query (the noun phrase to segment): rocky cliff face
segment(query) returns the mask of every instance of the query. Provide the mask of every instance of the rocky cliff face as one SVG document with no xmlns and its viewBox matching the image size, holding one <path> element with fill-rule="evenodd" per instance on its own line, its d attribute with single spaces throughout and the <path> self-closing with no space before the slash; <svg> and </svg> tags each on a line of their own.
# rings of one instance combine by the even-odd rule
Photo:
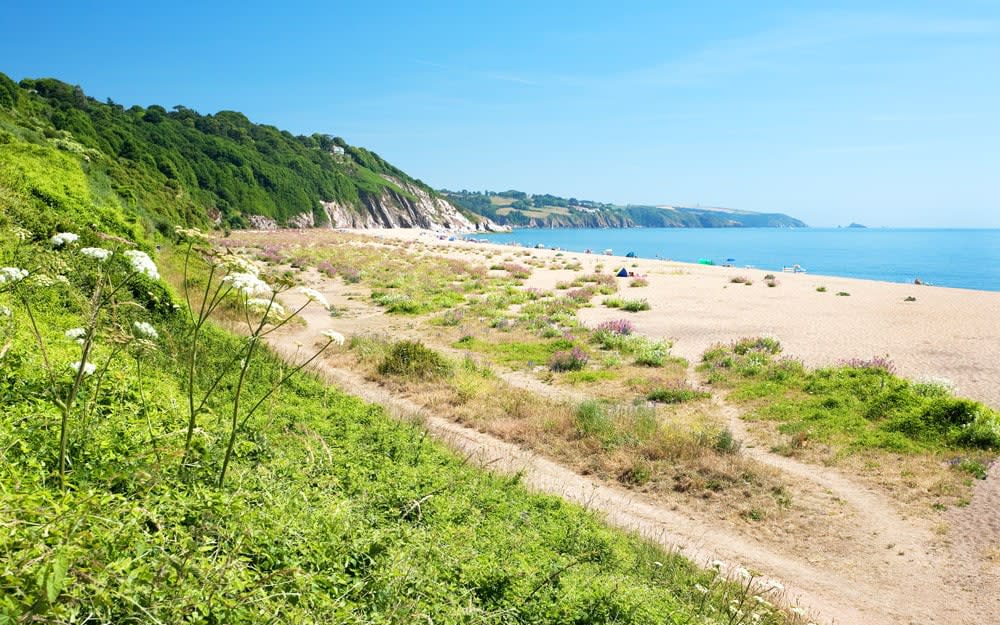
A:
<svg viewBox="0 0 1000 625">
<path fill-rule="evenodd" d="M 422 228 L 439 231 L 503 231 L 508 229 L 478 215 L 474 222 L 457 209 L 451 202 L 440 196 L 433 196 L 424 189 L 388 176 L 382 176 L 403 191 L 387 188 L 378 194 L 360 193 L 363 209 L 337 202 L 321 202 L 327 216 L 331 228 Z M 316 224 L 312 215 L 302 214 L 288 222 L 290 227 L 312 227 Z"/>
</svg>

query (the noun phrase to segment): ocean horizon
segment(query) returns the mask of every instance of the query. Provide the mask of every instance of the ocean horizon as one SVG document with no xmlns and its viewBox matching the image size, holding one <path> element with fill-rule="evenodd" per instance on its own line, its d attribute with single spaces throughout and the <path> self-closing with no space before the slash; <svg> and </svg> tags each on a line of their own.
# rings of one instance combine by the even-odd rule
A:
<svg viewBox="0 0 1000 625">
<path fill-rule="evenodd" d="M 589 250 L 598 255 L 610 248 L 618 257 L 631 253 L 638 257 L 695 263 L 709 261 L 713 264 L 755 268 L 780 272 L 783 268 L 798 265 L 810 274 L 824 275 L 901 283 L 919 282 L 937 286 L 1000 292 L 1000 229 L 892 228 L 809 228 L 635 228 L 619 229 L 521 228 L 512 232 L 481 235 L 492 243 L 515 243 L 528 247 L 539 245 L 579 252 Z"/>
</svg>

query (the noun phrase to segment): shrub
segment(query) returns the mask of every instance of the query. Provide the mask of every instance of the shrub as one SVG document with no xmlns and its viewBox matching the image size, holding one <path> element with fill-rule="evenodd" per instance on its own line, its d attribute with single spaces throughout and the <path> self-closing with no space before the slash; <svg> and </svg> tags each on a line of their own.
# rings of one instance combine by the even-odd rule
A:
<svg viewBox="0 0 1000 625">
<path fill-rule="evenodd" d="M 735 276 L 730 279 L 730 283 L 741 284 L 752 285 L 752 280 L 747 276 Z"/>
<path fill-rule="evenodd" d="M 605 307 L 612 308 L 623 308 L 625 302 L 622 298 L 618 297 L 606 297 L 602 303 Z"/>
<path fill-rule="evenodd" d="M 908 297 L 904 298 L 904 302 L 915 302 L 916 300 L 916 298 L 912 296 L 906 296 Z"/>
<path fill-rule="evenodd" d="M 658 341 L 644 341 L 639 347 L 636 352 L 635 363 L 640 366 L 657 367 L 663 366 L 669 355 L 669 344 Z"/>
<path fill-rule="evenodd" d="M 877 356 L 870 359 L 861 359 L 857 358 L 841 361 L 840 365 L 846 367 L 854 369 L 873 370 L 883 371 L 883 372 L 894 375 L 896 372 L 896 368 L 893 362 L 886 356 Z"/>
<path fill-rule="evenodd" d="M 643 298 L 643 299 L 626 300 L 621 304 L 621 309 L 630 312 L 638 312 L 652 309 L 647 300 Z"/>
<path fill-rule="evenodd" d="M 728 454 L 734 454 L 738 452 L 741 446 L 741 442 L 736 439 L 728 428 L 722 428 L 716 435 L 713 447 L 717 452 Z"/>
<path fill-rule="evenodd" d="M 526 279 L 530 277 L 531 273 L 531 269 L 522 265 L 514 263 L 507 263 L 503 265 L 503 269 L 515 279 Z"/>
<path fill-rule="evenodd" d="M 571 350 L 554 352 L 548 362 L 550 370 L 558 372 L 567 371 L 576 371 L 581 369 L 588 363 L 589 359 L 588 355 L 579 347 L 575 347 Z"/>
<path fill-rule="evenodd" d="M 383 375 L 421 379 L 431 379 L 445 376 L 451 372 L 451 365 L 444 357 L 420 343 L 415 341 L 400 341 L 393 344 L 383 360 L 378 366 L 377 370 L 379 374 Z"/>
<path fill-rule="evenodd" d="M 816 291 L 819 292 L 826 292 L 827 290 L 828 289 L 824 286 L 818 286 L 820 287 L 816 287 Z"/>
<path fill-rule="evenodd" d="M 640 277 L 636 277 L 631 280 L 629 286 L 632 287 L 645 287 L 649 285 L 649 283 L 647 279 Z"/>
<path fill-rule="evenodd" d="M 646 398 L 651 401 L 668 404 L 676 404 L 698 399 L 702 399 L 710 397 L 710 393 L 690 388 L 685 386 L 678 385 L 670 387 L 662 387 L 655 389 L 647 394 Z"/>
<path fill-rule="evenodd" d="M 576 427 L 581 434 L 589 436 L 605 436 L 613 430 L 613 425 L 604 405 L 599 402 L 593 400 L 589 400 L 581 403 L 577 409 L 575 417 Z"/>
<path fill-rule="evenodd" d="M 565 294 L 566 297 L 579 303 L 585 303 L 594 297 L 594 291 L 592 287 L 582 287 L 567 291 Z"/>
<path fill-rule="evenodd" d="M 850 296 L 850 293 L 845 291 L 839 291 L 841 292 L 837 292 L 836 295 L 837 296 L 845 297 Z"/>
</svg>

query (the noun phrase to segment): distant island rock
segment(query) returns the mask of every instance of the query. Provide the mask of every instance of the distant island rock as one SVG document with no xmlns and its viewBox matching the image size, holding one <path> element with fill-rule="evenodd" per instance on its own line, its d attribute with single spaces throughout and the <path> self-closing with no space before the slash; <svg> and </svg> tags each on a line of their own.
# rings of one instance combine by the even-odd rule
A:
<svg viewBox="0 0 1000 625">
<path fill-rule="evenodd" d="M 859 223 L 852 222 L 848 227 L 849 228 L 859 228 L 863 229 L 868 227 L 864 225 Z"/>
</svg>

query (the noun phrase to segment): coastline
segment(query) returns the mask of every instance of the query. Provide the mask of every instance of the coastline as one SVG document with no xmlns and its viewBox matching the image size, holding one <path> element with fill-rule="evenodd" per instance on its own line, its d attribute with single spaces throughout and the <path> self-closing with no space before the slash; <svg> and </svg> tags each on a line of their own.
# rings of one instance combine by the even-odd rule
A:
<svg viewBox="0 0 1000 625">
<path fill-rule="evenodd" d="M 1000 292 L 888 282 L 803 273 L 775 273 L 778 285 L 771 289 L 764 284 L 765 270 L 722 267 L 663 260 L 589 254 L 560 250 L 526 248 L 502 244 L 439 239 L 440 232 L 416 229 L 340 230 L 360 236 L 401 240 L 437 247 L 443 255 L 483 262 L 482 252 L 550 260 L 557 255 L 579 262 L 587 272 L 602 264 L 604 273 L 623 266 L 648 278 L 649 286 L 634 288 L 622 284 L 623 295 L 648 299 L 653 310 L 628 316 L 641 334 L 673 340 L 673 352 L 695 363 L 708 346 L 746 336 L 769 335 L 781 340 L 786 354 L 814 367 L 834 365 L 843 360 L 889 355 L 902 375 L 911 379 L 945 381 L 957 392 L 1000 409 L 1000 316 Z M 560 281 L 573 279 L 573 271 L 540 268 L 525 282 L 528 287 L 551 289 Z M 581 319 L 589 325 L 623 316 L 621 311 L 601 307 L 598 299 L 594 306 L 580 310 Z M 733 277 L 749 277 L 750 286 L 729 282 Z"/>
</svg>

